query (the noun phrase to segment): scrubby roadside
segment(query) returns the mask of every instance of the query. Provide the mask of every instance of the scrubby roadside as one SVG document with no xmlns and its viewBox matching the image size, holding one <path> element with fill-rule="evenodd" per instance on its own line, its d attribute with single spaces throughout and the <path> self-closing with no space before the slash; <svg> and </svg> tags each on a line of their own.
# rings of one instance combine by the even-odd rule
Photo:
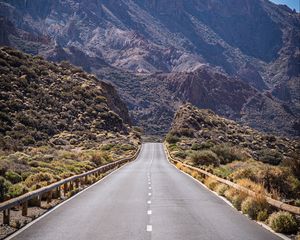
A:
<svg viewBox="0 0 300 240">
<path fill-rule="evenodd" d="M 265 222 L 275 231 L 291 234 L 296 234 L 299 229 L 299 219 L 292 215 L 282 212 L 277 213 L 277 210 L 269 206 L 263 197 L 265 195 L 296 206 L 300 206 L 300 178 L 299 169 L 300 164 L 299 155 L 299 141 L 265 134 L 256 131 L 248 127 L 242 126 L 232 121 L 222 118 L 207 110 L 201 110 L 189 105 L 184 105 L 176 113 L 172 127 L 166 138 L 167 146 L 170 153 L 173 158 L 189 165 L 203 169 L 220 177 L 231 181 L 254 191 L 260 196 L 258 199 L 249 197 L 247 195 L 218 182 L 210 178 L 204 178 L 195 172 L 190 171 L 178 163 L 178 168 L 187 172 L 205 184 L 211 189 L 230 200 L 235 207 L 253 219 Z"/>
<path fill-rule="evenodd" d="M 94 76 L 65 62 L 59 63 L 51 63 L 38 56 L 32 56 L 8 47 L 0 47 L 0 203 L 66 178 L 86 172 L 108 163 L 133 156 L 141 143 L 140 131 L 136 128 L 132 128 L 126 105 L 122 102 L 113 86 L 99 80 Z M 49 204 L 43 204 L 41 208 L 30 208 L 28 217 L 21 217 L 19 208 L 12 208 L 12 220 L 10 226 L 2 224 L 2 215 L 0 215 L 0 236 L 3 237 L 19 228 L 42 213 L 47 209 L 60 202 L 68 196 L 61 198 L 57 197 Z M 103 175 L 88 179 L 90 184 L 103 177 Z M 81 189 L 75 189 L 69 192 L 71 196 Z"/>
</svg>

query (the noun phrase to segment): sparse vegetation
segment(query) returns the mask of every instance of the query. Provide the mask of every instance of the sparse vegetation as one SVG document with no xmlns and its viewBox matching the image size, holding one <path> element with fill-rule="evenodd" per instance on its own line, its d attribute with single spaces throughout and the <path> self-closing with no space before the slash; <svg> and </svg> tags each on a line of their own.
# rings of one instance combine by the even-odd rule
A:
<svg viewBox="0 0 300 240">
<path fill-rule="evenodd" d="M 0 47 L 0 53 L 1 63 L 6 69 L 0 68 L 0 202 L 15 197 L 65 178 L 91 170 L 102 165 L 134 154 L 140 141 L 140 136 L 128 127 L 129 119 L 126 107 L 120 100 L 112 86 L 101 81 L 66 62 L 58 63 L 51 63 L 46 61 L 41 57 L 33 57 L 8 47 Z"/>
<path fill-rule="evenodd" d="M 171 144 L 166 144 L 171 155 L 178 160 L 190 165 L 200 168 L 219 177 L 229 180 L 239 185 L 256 193 L 256 197 L 251 197 L 245 192 L 230 187 L 225 184 L 218 182 L 212 177 L 204 177 L 193 171 L 181 163 L 177 163 L 177 167 L 191 175 L 202 182 L 210 189 L 214 191 L 219 195 L 228 199 L 236 209 L 241 211 L 252 219 L 267 223 L 275 232 L 289 233 L 296 233 L 299 228 L 299 223 L 292 214 L 285 212 L 276 212 L 276 208 L 267 203 L 265 196 L 268 196 L 295 206 L 300 206 L 299 197 L 300 193 L 299 170 L 299 141 L 265 134 L 256 131 L 248 127 L 240 125 L 232 121 L 217 116 L 211 112 L 206 110 L 200 110 L 190 105 L 186 105 L 181 108 L 170 131 L 175 132 L 179 140 Z M 184 135 L 180 135 L 180 128 L 187 128 L 188 125 L 193 132 L 193 136 Z"/>
<path fill-rule="evenodd" d="M 299 143 L 295 140 L 275 136 L 261 133 L 249 127 L 240 125 L 230 120 L 218 116 L 208 110 L 201 110 L 188 104 L 180 108 L 168 136 L 176 136 L 176 140 L 167 146 L 172 156 L 184 162 L 206 170 L 220 177 L 234 182 L 240 184 L 246 184 L 246 186 L 276 199 L 289 199 L 292 204 L 296 204 L 296 200 L 300 193 L 299 164 Z M 186 134 L 180 135 L 182 128 L 185 132 L 188 128 L 193 132 L 193 136 Z M 238 197 L 235 201 L 239 202 Z"/>
</svg>

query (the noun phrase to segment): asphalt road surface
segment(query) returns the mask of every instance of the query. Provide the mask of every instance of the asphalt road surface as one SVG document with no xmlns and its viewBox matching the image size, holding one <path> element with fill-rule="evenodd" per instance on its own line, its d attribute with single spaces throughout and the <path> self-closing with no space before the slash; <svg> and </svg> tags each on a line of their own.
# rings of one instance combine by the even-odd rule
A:
<svg viewBox="0 0 300 240">
<path fill-rule="evenodd" d="M 219 198 L 189 177 L 176 169 L 167 160 L 161 143 L 148 143 L 143 145 L 141 152 L 137 160 L 125 166 L 48 214 L 13 238 L 20 240 L 77 240 L 97 240 L 146 240 L 150 239 L 157 240 L 269 240 L 281 239 L 249 219 L 232 208 Z"/>
</svg>

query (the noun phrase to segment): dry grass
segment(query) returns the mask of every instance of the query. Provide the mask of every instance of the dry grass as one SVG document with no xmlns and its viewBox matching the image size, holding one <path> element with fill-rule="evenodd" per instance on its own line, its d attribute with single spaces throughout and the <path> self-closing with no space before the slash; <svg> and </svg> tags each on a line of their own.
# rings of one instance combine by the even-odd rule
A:
<svg viewBox="0 0 300 240">
<path fill-rule="evenodd" d="M 218 181 L 211 177 L 207 177 L 204 181 L 204 183 L 209 189 L 214 190 L 217 185 L 218 185 Z"/>
</svg>

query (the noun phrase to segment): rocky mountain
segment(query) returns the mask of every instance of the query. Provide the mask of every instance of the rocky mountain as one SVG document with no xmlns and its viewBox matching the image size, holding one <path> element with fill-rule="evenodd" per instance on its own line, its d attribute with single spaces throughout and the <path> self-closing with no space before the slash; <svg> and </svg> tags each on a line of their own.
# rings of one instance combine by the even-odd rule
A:
<svg viewBox="0 0 300 240">
<path fill-rule="evenodd" d="M 193 0 L 188 1 L 178 0 L 62 0 L 56 1 L 0 0 L 0 43 L 18 48 L 28 53 L 41 55 L 50 60 L 55 61 L 67 60 L 114 83 L 122 97 L 126 101 L 134 122 L 145 127 L 147 133 L 153 134 L 166 131 L 177 107 L 182 101 L 190 101 L 200 107 L 211 108 L 215 111 L 237 120 L 241 120 L 253 126 L 290 135 L 299 135 L 299 124 L 300 108 L 299 104 L 300 54 L 299 46 L 300 38 L 300 21 L 299 14 L 283 5 L 276 5 L 266 0 L 243 0 L 239 1 Z M 217 79 L 206 79 L 202 69 L 208 69 L 209 74 Z M 205 92 L 210 96 L 204 102 Z M 260 123 L 268 121 L 272 122 L 267 125 Z M 158 128 L 154 126 L 161 122 Z M 217 91 L 211 89 L 223 89 Z"/>
<path fill-rule="evenodd" d="M 32 56 L 7 47 L 0 47 L 0 54 L 1 58 L 0 63 L 0 149 L 5 150 L 19 150 L 26 146 L 59 145 L 76 145 L 91 141 L 101 142 L 102 133 L 109 132 L 116 134 L 128 135 L 130 122 L 127 107 L 120 99 L 112 85 L 100 81 L 94 76 L 86 73 L 80 69 L 73 66 L 66 62 L 58 64 L 49 62 L 43 59 L 39 56 L 32 57 Z"/>
</svg>

